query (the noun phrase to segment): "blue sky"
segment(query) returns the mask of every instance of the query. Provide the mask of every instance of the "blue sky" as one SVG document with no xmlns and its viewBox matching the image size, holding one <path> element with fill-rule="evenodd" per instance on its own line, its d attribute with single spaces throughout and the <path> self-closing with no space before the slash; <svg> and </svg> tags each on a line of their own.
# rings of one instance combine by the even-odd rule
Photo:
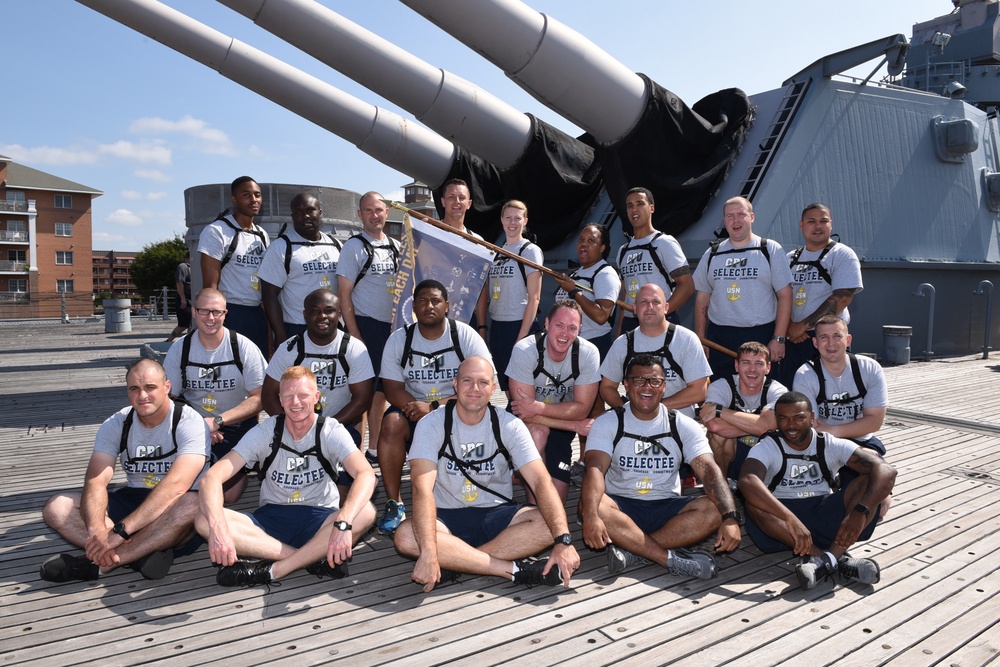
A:
<svg viewBox="0 0 1000 667">
<path fill-rule="evenodd" d="M 366 156 L 356 147 L 164 46 L 70 0 L 4 0 L 5 103 L 0 116 L 0 155 L 105 192 L 93 204 L 95 249 L 134 250 L 185 231 L 183 191 L 190 186 L 229 181 L 245 172 L 262 182 L 298 183 L 401 195 L 400 186 L 412 179 Z M 785 0 L 678 2 L 655 0 L 530 0 L 527 4 L 581 32 L 635 72 L 643 72 L 690 104 L 717 90 L 736 86 L 751 94 L 779 87 L 781 82 L 819 57 L 895 33 L 910 36 L 912 25 L 950 12 L 950 0 L 843 0 L 836 2 Z M 499 70 L 400 3 L 388 0 L 325 0 L 321 3 L 433 64 L 472 81 L 512 105 L 575 135 L 580 130 L 523 92 Z M 365 101 L 399 112 L 398 108 L 211 0 L 170 0 L 165 3 L 222 32 L 255 46 Z"/>
</svg>

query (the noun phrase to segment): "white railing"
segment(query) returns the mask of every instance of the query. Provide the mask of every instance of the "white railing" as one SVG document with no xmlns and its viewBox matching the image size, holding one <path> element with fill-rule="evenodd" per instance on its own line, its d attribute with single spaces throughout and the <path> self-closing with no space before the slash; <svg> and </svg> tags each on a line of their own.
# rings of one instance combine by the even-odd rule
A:
<svg viewBox="0 0 1000 667">
<path fill-rule="evenodd" d="M 0 230 L 0 241 L 19 242 L 24 243 L 28 243 L 28 233 L 25 231 L 20 231 Z"/>
<path fill-rule="evenodd" d="M 0 271 L 7 272 L 23 272 L 27 270 L 27 264 L 24 262 L 0 261 Z"/>
</svg>

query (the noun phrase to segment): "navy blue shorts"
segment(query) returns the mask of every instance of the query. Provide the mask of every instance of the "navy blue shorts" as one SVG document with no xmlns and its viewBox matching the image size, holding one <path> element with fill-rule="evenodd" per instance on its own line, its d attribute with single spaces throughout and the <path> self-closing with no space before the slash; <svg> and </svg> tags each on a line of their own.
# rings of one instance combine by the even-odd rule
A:
<svg viewBox="0 0 1000 667">
<path fill-rule="evenodd" d="M 222 427 L 223 439 L 220 443 L 213 443 L 211 450 L 213 463 L 219 460 L 235 447 L 245 434 L 258 424 L 256 417 L 249 417 L 243 421 L 236 424 L 226 425 Z"/>
<path fill-rule="evenodd" d="M 190 299 L 187 300 L 189 304 L 187 308 L 178 308 L 176 315 L 178 326 L 184 328 L 190 328 L 192 324 L 192 317 L 190 303 Z"/>
<path fill-rule="evenodd" d="M 391 322 L 382 322 L 376 319 L 356 314 L 355 319 L 363 342 L 367 349 L 375 373 L 376 385 L 375 390 L 380 392 L 381 388 L 379 377 L 384 349 L 391 332 Z"/>
<path fill-rule="evenodd" d="M 398 413 L 406 419 L 409 429 L 409 434 L 405 439 L 405 448 L 408 453 L 412 442 L 412 436 L 415 430 L 416 422 L 413 422 L 406 418 L 406 417 L 402 410 L 390 404 L 387 408 L 385 414 L 386 416 L 392 413 Z"/>
<path fill-rule="evenodd" d="M 283 326 L 285 330 L 286 340 L 299 334 L 304 334 L 307 330 L 307 325 L 305 324 L 283 322 Z"/>
<path fill-rule="evenodd" d="M 662 528 L 666 523 L 680 512 L 690 502 L 694 500 L 696 496 L 671 498 L 655 500 L 640 500 L 612 494 L 608 494 L 622 512 L 628 516 L 645 534 L 650 534 Z"/>
<path fill-rule="evenodd" d="M 545 446 L 544 457 L 547 470 L 552 478 L 570 484 L 570 465 L 572 457 L 572 441 L 577 433 L 559 429 L 550 429 L 550 434 Z"/>
<path fill-rule="evenodd" d="M 226 317 L 224 323 L 227 328 L 245 336 L 258 347 L 266 359 L 270 357 L 268 338 L 268 326 L 265 314 L 261 306 L 247 306 L 232 304 L 228 304 Z"/>
<path fill-rule="evenodd" d="M 754 341 L 767 345 L 773 337 L 775 324 L 773 321 L 765 324 L 749 327 L 737 327 L 717 325 L 709 320 L 706 331 L 707 339 L 737 353 L 739 347 L 745 342 Z M 734 359 L 726 354 L 710 348 L 708 361 L 712 371 L 712 380 L 733 375 L 734 371 Z M 772 364 L 772 370 L 769 377 L 776 377 L 778 364 Z"/>
<path fill-rule="evenodd" d="M 800 499 L 780 500 L 806 527 L 810 531 L 814 545 L 823 550 L 828 549 L 833 542 L 846 513 L 844 502 L 844 490 L 832 494 Z M 792 548 L 767 535 L 755 525 L 748 512 L 746 520 L 747 532 L 756 546 L 765 553 L 772 553 L 789 550 Z M 865 527 L 857 541 L 870 540 L 877 522 L 873 520 Z M 881 506 L 873 510 L 873 516 L 877 516 Z"/>
<path fill-rule="evenodd" d="M 314 537 L 324 522 L 335 510 L 328 508 L 304 505 L 287 505 L 265 504 L 253 512 L 248 514 L 253 523 L 259 527 L 270 536 L 296 549 L 300 548 Z"/>
<path fill-rule="evenodd" d="M 340 463 L 337 467 L 338 478 L 336 482 L 338 486 L 349 487 L 353 484 L 354 478 L 346 471 Z M 343 424 L 345 428 L 351 437 L 355 444 L 359 449 L 362 441 L 361 435 L 354 425 Z"/>
<path fill-rule="evenodd" d="M 109 518 L 115 523 L 122 521 L 139 507 L 146 499 L 152 490 L 151 488 L 123 487 L 109 492 L 107 512 Z M 185 556 L 195 552 L 203 544 L 203 539 L 195 534 L 190 540 L 174 549 L 175 557 Z"/>
<path fill-rule="evenodd" d="M 518 341 L 517 337 L 522 325 L 522 320 L 513 321 L 491 321 L 488 339 L 488 346 L 498 375 L 498 379 L 501 390 L 505 392 L 509 390 L 509 383 L 506 371 L 509 364 L 513 348 Z M 538 331 L 537 319 L 529 328 L 528 336 Z"/>
<path fill-rule="evenodd" d="M 613 334 L 610 332 L 604 335 L 594 338 L 588 340 L 598 348 L 600 359 L 603 362 L 613 342 Z"/>
<path fill-rule="evenodd" d="M 510 525 L 513 518 L 522 505 L 515 503 L 505 503 L 487 507 L 479 507 L 446 509 L 438 508 L 437 517 L 448 529 L 451 534 L 473 547 L 478 547 L 491 541 Z"/>
<path fill-rule="evenodd" d="M 140 506 L 146 499 L 152 490 L 151 488 L 123 487 L 109 492 L 107 512 L 109 518 L 116 523 L 123 520 Z"/>
</svg>

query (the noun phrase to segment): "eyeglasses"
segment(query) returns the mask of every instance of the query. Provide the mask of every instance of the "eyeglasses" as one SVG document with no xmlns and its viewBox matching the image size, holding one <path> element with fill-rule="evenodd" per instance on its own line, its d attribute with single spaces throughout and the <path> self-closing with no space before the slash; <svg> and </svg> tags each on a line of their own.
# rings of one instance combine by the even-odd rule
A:
<svg viewBox="0 0 1000 667">
<path fill-rule="evenodd" d="M 647 385 L 650 387 L 655 389 L 661 387 L 665 382 L 665 378 L 657 377 L 629 376 L 628 379 L 634 385 L 641 388 Z"/>
<path fill-rule="evenodd" d="M 195 311 L 200 315 L 207 318 L 210 314 L 213 317 L 218 318 L 225 314 L 228 311 L 224 310 L 217 310 L 209 309 L 195 308 Z"/>
</svg>

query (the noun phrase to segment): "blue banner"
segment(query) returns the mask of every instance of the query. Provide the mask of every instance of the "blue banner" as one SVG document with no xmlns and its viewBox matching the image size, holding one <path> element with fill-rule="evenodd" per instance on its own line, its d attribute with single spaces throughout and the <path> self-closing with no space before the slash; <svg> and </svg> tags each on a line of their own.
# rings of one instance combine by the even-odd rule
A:
<svg viewBox="0 0 1000 667">
<path fill-rule="evenodd" d="M 424 279 L 433 279 L 442 283 L 448 291 L 449 301 L 449 317 L 467 323 L 472 319 L 481 292 L 493 261 L 493 252 L 455 234 L 440 229 L 405 214 L 404 219 L 404 233 L 401 246 L 401 259 L 395 287 L 393 330 L 413 322 L 412 299 L 414 287 Z"/>
</svg>

